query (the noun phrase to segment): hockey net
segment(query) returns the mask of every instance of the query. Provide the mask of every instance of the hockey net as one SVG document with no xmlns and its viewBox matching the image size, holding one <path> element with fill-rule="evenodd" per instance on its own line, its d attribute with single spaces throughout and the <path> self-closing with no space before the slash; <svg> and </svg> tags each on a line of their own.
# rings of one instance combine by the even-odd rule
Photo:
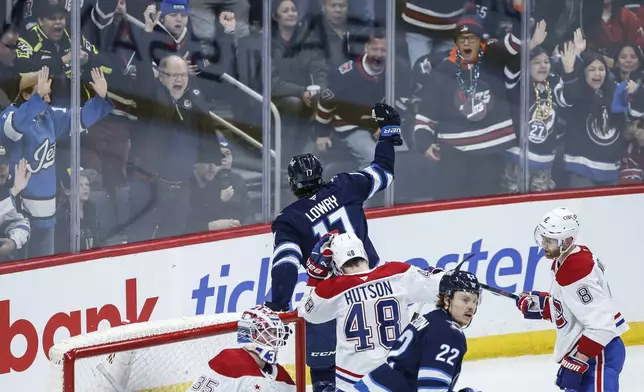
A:
<svg viewBox="0 0 644 392">
<path fill-rule="evenodd" d="M 223 349 L 238 347 L 236 340 L 237 321 L 242 313 L 232 313 L 189 317 L 179 319 L 131 324 L 73 337 L 52 347 L 50 351 L 50 376 L 48 392 L 186 392 L 193 382 L 208 366 L 208 361 Z M 303 320 L 297 317 L 296 312 L 280 314 L 282 319 L 292 332 L 285 347 L 281 348 L 277 359 L 288 371 L 296 384 L 298 392 L 306 391 L 306 374 Z M 127 387 L 122 391 L 114 388 L 108 379 L 110 375 L 105 370 L 106 361 L 113 353 L 131 353 Z"/>
</svg>

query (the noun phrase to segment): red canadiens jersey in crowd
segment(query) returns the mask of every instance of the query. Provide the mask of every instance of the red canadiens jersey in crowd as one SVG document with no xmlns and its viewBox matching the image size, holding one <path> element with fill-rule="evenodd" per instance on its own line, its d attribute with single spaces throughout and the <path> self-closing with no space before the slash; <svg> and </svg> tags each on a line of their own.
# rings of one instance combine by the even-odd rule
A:
<svg viewBox="0 0 644 392">
<path fill-rule="evenodd" d="M 633 42 L 640 46 L 644 46 L 644 29 L 640 20 L 633 12 L 625 8 L 621 8 L 619 17 L 614 17 L 606 21 L 601 20 L 600 25 L 589 38 L 589 47 L 605 55 L 612 56 L 615 46 L 628 42 Z"/>
</svg>

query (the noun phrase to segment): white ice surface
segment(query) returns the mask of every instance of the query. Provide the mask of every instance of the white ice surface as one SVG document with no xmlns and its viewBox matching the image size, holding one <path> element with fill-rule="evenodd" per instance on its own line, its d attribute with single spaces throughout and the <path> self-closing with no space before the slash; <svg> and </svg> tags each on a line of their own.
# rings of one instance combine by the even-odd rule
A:
<svg viewBox="0 0 644 392">
<path fill-rule="evenodd" d="M 560 391 L 554 382 L 558 368 L 551 355 L 541 355 L 510 358 L 503 358 L 475 361 L 464 361 L 461 375 L 456 390 L 466 387 L 471 387 L 482 392 L 556 392 Z M 627 348 L 627 356 L 625 365 L 620 377 L 620 392 L 644 392 L 644 346 L 632 346 Z"/>
<path fill-rule="evenodd" d="M 562 392 L 554 383 L 559 366 L 553 359 L 552 355 L 539 355 L 508 358 L 502 358 L 464 362 L 461 375 L 456 390 L 467 387 L 473 387 L 476 391 L 487 392 Z M 627 348 L 627 356 L 624 368 L 620 378 L 620 392 L 644 392 L 644 346 L 632 346 Z M 307 391 L 313 390 L 308 386 Z"/>
</svg>

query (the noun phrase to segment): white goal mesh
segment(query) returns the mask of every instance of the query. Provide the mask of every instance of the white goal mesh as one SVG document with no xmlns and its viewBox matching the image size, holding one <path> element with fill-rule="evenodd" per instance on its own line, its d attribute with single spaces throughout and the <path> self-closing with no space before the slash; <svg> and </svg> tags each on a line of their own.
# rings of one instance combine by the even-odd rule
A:
<svg viewBox="0 0 644 392">
<path fill-rule="evenodd" d="M 48 392 L 186 392 L 194 380 L 208 368 L 208 361 L 223 349 L 236 347 L 236 324 L 242 313 L 231 313 L 131 324 L 74 337 L 53 346 L 50 352 L 50 376 Z M 282 315 L 283 321 L 292 329 L 286 346 L 280 349 L 278 356 L 279 363 L 285 366 L 296 383 L 298 391 L 305 391 L 306 379 L 303 322 L 294 312 Z M 112 374 L 105 370 L 109 360 L 115 360 L 114 353 L 118 359 L 130 361 L 128 382 L 125 391 L 114 389 L 108 379 Z"/>
</svg>

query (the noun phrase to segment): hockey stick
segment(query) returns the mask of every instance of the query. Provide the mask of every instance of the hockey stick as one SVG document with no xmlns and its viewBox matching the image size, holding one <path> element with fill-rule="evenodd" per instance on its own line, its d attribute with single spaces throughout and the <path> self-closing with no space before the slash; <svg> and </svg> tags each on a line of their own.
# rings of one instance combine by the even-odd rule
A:
<svg viewBox="0 0 644 392">
<path fill-rule="evenodd" d="M 497 295 L 503 296 L 511 299 L 518 300 L 520 297 L 518 295 L 496 288 L 492 287 L 482 283 L 480 283 L 480 286 L 484 289 L 493 293 Z"/>
<path fill-rule="evenodd" d="M 503 290 L 492 287 L 482 283 L 479 283 L 482 288 L 495 294 L 516 300 L 518 300 L 520 297 L 515 294 L 507 292 Z M 455 269 L 459 270 L 464 263 L 474 256 L 474 254 L 471 254 L 465 258 L 464 259 L 464 260 L 459 263 Z"/>
<path fill-rule="evenodd" d="M 461 266 L 475 255 L 475 253 L 473 253 L 465 257 L 460 263 L 459 262 L 455 268 L 455 270 L 460 270 Z"/>
</svg>

